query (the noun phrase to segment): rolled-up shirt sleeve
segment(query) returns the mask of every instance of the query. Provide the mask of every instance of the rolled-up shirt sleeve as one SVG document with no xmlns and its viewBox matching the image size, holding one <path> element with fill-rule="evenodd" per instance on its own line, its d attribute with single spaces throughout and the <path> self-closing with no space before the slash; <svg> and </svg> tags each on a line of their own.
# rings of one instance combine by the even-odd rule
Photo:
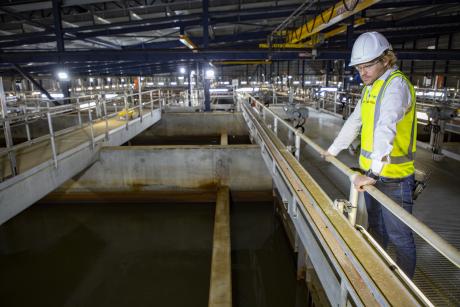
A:
<svg viewBox="0 0 460 307">
<path fill-rule="evenodd" d="M 347 120 L 338 135 L 335 139 L 332 145 L 328 148 L 328 152 L 334 156 L 335 156 L 342 150 L 348 148 L 353 141 L 359 133 L 362 124 L 361 117 L 361 101 L 359 101 L 355 108 L 353 112 Z"/>
<path fill-rule="evenodd" d="M 372 153 L 370 157 L 372 161 L 371 168 L 374 173 L 380 173 L 385 163 L 390 162 L 390 154 L 393 148 L 393 144 L 396 133 L 396 127 L 398 122 L 402 120 L 406 112 L 411 107 L 411 97 L 408 85 L 401 77 L 395 77 L 387 87 L 382 98 L 380 108 L 380 113 L 373 136 L 374 142 Z"/>
</svg>

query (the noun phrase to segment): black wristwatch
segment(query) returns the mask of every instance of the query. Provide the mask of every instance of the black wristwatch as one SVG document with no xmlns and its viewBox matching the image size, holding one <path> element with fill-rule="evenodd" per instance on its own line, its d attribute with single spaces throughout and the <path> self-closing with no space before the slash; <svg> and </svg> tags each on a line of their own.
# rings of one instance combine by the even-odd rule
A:
<svg viewBox="0 0 460 307">
<path fill-rule="evenodd" d="M 380 176 L 377 174 L 373 173 L 371 169 L 369 169 L 369 170 L 365 172 L 365 174 L 366 176 L 371 178 L 377 181 L 378 181 Z"/>
</svg>

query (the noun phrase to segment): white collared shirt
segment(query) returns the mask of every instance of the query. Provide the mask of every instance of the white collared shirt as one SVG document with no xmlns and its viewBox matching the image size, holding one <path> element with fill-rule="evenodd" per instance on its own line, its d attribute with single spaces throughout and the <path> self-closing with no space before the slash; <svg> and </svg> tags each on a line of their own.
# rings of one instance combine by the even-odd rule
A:
<svg viewBox="0 0 460 307">
<path fill-rule="evenodd" d="M 404 116 L 411 105 L 411 96 L 409 87 L 406 81 L 401 77 L 397 76 L 390 81 L 381 100 L 380 115 L 374 131 L 374 142 L 373 151 L 370 158 L 372 159 L 371 170 L 375 173 L 379 174 L 383 168 L 384 164 L 389 162 L 389 156 L 393 148 L 393 143 L 396 133 L 396 125 Z M 353 141 L 358 135 L 362 126 L 361 113 L 361 98 L 354 111 L 347 120 L 331 146 L 329 147 L 328 152 L 335 156 L 342 150 L 348 148 Z M 384 73 L 378 80 L 385 80 L 397 67 L 395 66 Z M 371 84 L 369 90 L 373 87 Z"/>
</svg>

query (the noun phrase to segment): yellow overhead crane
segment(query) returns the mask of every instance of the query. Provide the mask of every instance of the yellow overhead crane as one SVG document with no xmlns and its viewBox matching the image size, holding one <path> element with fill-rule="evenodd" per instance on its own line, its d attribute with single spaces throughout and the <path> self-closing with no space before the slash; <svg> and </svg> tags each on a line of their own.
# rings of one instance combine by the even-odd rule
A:
<svg viewBox="0 0 460 307">
<path fill-rule="evenodd" d="M 325 33 L 318 33 L 312 36 L 312 37 L 309 41 L 302 43 L 292 43 L 272 44 L 271 47 L 274 48 L 312 48 L 324 40 L 329 38 L 346 32 L 347 28 L 347 25 L 343 25 Z M 365 18 L 360 18 L 355 20 L 353 26 L 355 28 L 364 24 L 365 24 Z M 269 44 L 259 44 L 259 48 L 269 48 Z"/>
<path fill-rule="evenodd" d="M 273 45 L 271 47 L 280 48 L 312 48 L 320 41 L 321 37 L 318 33 L 323 30 L 381 1 L 382 0 L 344 0 L 338 2 L 334 5 L 313 18 L 306 23 L 294 30 L 282 30 L 275 34 L 282 36 L 285 36 L 285 43 Z M 346 26 L 342 26 L 326 33 L 329 37 L 342 33 L 346 30 Z M 359 19 L 353 24 L 356 27 L 363 24 L 365 20 Z M 307 38 L 314 36 L 311 40 L 305 43 L 300 43 Z M 259 48 L 268 48 L 268 44 L 260 44 Z"/>
</svg>

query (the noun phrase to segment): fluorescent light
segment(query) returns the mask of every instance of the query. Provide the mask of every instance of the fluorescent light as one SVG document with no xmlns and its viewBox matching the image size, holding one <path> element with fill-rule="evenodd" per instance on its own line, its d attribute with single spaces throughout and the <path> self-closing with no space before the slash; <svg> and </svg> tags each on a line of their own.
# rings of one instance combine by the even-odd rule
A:
<svg viewBox="0 0 460 307">
<path fill-rule="evenodd" d="M 292 76 L 290 75 L 289 74 L 288 79 L 292 79 Z"/>
<path fill-rule="evenodd" d="M 321 88 L 321 91 L 330 92 L 336 92 L 337 90 L 337 88 L 333 87 L 325 87 Z"/>
<path fill-rule="evenodd" d="M 186 72 L 186 69 L 183 67 L 180 68 L 180 73 L 183 74 L 187 73 Z"/>
<path fill-rule="evenodd" d="M 152 86 L 155 84 L 152 82 L 147 82 L 147 86 Z"/>
<path fill-rule="evenodd" d="M 213 89 L 208 90 L 210 91 L 210 93 L 228 92 L 228 89 L 226 88 L 215 88 Z"/>
<path fill-rule="evenodd" d="M 299 84 L 299 81 L 293 81 L 294 86 L 295 85 Z"/>
<path fill-rule="evenodd" d="M 110 93 L 112 94 L 106 94 L 105 97 L 107 99 L 111 99 L 117 96 L 117 94 L 116 94 Z"/>
<path fill-rule="evenodd" d="M 164 82 L 158 82 L 159 87 L 160 86 L 164 86 Z"/>
<path fill-rule="evenodd" d="M 62 98 L 65 96 L 61 93 L 50 93 L 50 96 L 53 98 Z M 40 96 L 43 98 L 47 98 L 47 96 L 43 94 Z"/>
<path fill-rule="evenodd" d="M 171 82 L 170 85 L 175 86 L 177 85 L 177 82 Z"/>
<path fill-rule="evenodd" d="M 197 47 L 189 37 L 185 35 L 180 35 L 179 37 L 179 41 L 190 49 L 197 49 Z"/>
<path fill-rule="evenodd" d="M 94 102 L 90 102 L 92 103 L 84 103 L 79 105 L 79 109 L 82 110 L 86 110 L 90 108 L 92 108 L 96 106 L 96 103 Z"/>
<path fill-rule="evenodd" d="M 184 76 L 179 76 L 178 79 L 180 80 L 184 80 Z"/>
<path fill-rule="evenodd" d="M 206 70 L 206 79 L 213 79 L 215 77 L 215 73 L 214 70 L 210 69 Z"/>
<path fill-rule="evenodd" d="M 89 77 L 89 81 L 92 82 L 94 81 L 94 78 L 91 77 L 90 79 Z"/>
<path fill-rule="evenodd" d="M 241 85 L 246 85 L 248 83 L 245 81 L 241 81 Z"/>
<path fill-rule="evenodd" d="M 303 83 L 307 84 L 311 84 L 311 81 L 306 81 Z"/>
<path fill-rule="evenodd" d="M 62 80 L 68 80 L 68 73 L 63 71 L 61 71 L 57 73 L 59 79 Z"/>
<path fill-rule="evenodd" d="M 111 80 L 110 76 L 109 78 L 108 76 L 107 81 L 110 82 Z"/>
</svg>

